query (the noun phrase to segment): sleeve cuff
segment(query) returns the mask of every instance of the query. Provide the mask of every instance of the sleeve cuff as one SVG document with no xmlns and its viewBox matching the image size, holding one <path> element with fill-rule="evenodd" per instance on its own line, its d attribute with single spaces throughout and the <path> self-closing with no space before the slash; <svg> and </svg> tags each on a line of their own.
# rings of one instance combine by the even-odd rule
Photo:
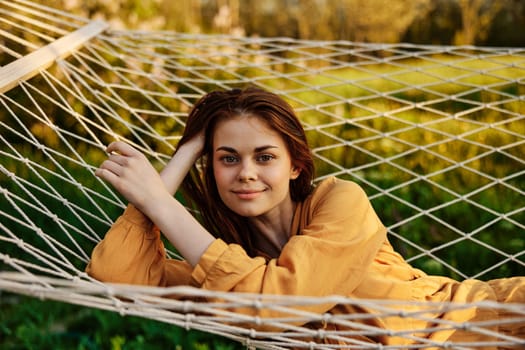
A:
<svg viewBox="0 0 525 350">
<path fill-rule="evenodd" d="M 119 219 L 120 220 L 124 220 L 132 224 L 132 225 L 140 227 L 148 239 L 156 239 L 160 234 L 158 229 L 151 220 L 132 204 L 128 204 L 125 210 Z"/>
<path fill-rule="evenodd" d="M 201 287 L 205 280 L 208 273 L 218 260 L 224 253 L 228 249 L 228 245 L 221 239 L 217 239 L 212 242 L 204 253 L 201 257 L 198 263 L 194 268 L 191 278 L 191 284 L 197 287 Z"/>
</svg>

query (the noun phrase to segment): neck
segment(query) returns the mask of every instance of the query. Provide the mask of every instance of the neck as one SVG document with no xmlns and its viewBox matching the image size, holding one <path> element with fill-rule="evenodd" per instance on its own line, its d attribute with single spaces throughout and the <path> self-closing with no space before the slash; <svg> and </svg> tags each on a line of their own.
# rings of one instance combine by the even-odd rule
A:
<svg viewBox="0 0 525 350">
<path fill-rule="evenodd" d="M 288 241 L 290 237 L 291 226 L 295 210 L 296 204 L 290 200 L 289 204 L 277 212 L 273 212 L 262 216 L 251 218 L 250 222 L 253 226 L 258 234 L 254 239 L 254 242 L 257 248 L 274 258 L 279 256 L 283 247 Z"/>
</svg>

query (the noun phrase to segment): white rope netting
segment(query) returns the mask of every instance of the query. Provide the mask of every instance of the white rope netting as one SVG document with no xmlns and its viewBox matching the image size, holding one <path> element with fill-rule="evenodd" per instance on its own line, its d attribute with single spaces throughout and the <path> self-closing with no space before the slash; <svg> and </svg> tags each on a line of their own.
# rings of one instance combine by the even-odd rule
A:
<svg viewBox="0 0 525 350">
<path fill-rule="evenodd" d="M 93 248 L 126 205 L 112 189 L 93 175 L 103 158 L 106 145 L 116 139 L 125 140 L 144 152 L 159 167 L 169 159 L 179 138 L 191 105 L 207 91 L 254 85 L 276 92 L 293 105 L 305 126 L 315 156 L 319 180 L 333 175 L 362 184 L 388 230 L 393 245 L 413 264 L 428 272 L 453 277 L 487 279 L 525 274 L 525 49 L 378 44 L 186 34 L 170 32 L 112 31 L 100 24 L 27 1 L 0 1 L 0 188 L 0 290 L 135 315 L 222 335 L 251 346 L 268 349 L 341 347 L 316 342 L 320 339 L 342 340 L 358 349 L 383 349 L 400 347 L 360 342 L 355 336 L 397 335 L 411 340 L 414 348 L 443 347 L 465 349 L 524 344 L 524 340 L 496 333 L 494 323 L 525 323 L 525 305 L 432 303 L 418 304 L 379 300 L 355 300 L 338 296 L 319 298 L 218 293 L 186 287 L 159 288 L 102 284 L 82 272 Z M 432 328 L 399 332 L 367 326 L 366 317 L 401 317 L 432 320 L 447 310 L 474 307 L 513 311 L 518 317 L 468 324 L 436 319 Z M 447 328 L 494 335 L 495 343 L 459 343 L 437 344 L 424 336 Z M 373 312 L 344 315 L 319 315 L 300 310 L 316 302 L 355 305 Z M 269 308 L 281 312 L 282 318 L 260 318 L 228 311 L 234 307 Z M 312 322 L 329 322 L 355 331 L 316 330 L 297 325 Z M 271 326 L 271 332 L 249 324 Z"/>
</svg>

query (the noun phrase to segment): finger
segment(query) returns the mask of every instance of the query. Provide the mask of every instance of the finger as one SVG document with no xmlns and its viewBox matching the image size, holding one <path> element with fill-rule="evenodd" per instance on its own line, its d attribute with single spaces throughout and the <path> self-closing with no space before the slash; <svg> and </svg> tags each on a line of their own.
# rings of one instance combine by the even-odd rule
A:
<svg viewBox="0 0 525 350">
<path fill-rule="evenodd" d="M 117 182 L 119 177 L 114 173 L 107 169 L 103 168 L 99 168 L 95 171 L 95 175 L 107 182 L 108 182 L 115 187 L 115 183 Z"/>
<path fill-rule="evenodd" d="M 108 158 L 108 161 L 113 162 L 121 166 L 124 166 L 128 164 L 128 156 L 124 156 L 116 153 L 111 153 Z"/>
<path fill-rule="evenodd" d="M 121 164 L 112 160 L 108 159 L 101 164 L 99 168 L 102 169 L 107 170 L 113 173 L 118 176 L 121 176 L 123 171 L 123 168 Z"/>
<path fill-rule="evenodd" d="M 116 141 L 114 142 L 113 142 L 107 147 L 106 152 L 111 153 L 115 152 L 125 156 L 131 156 L 135 155 L 141 152 L 139 152 L 134 148 L 130 145 L 124 142 L 120 141 Z"/>
</svg>

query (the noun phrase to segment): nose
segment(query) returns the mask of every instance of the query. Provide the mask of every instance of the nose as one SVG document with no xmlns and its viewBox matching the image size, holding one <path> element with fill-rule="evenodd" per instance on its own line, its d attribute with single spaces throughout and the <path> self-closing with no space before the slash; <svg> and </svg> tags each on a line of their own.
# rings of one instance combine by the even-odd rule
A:
<svg viewBox="0 0 525 350">
<path fill-rule="evenodd" d="M 239 181 L 243 182 L 252 181 L 257 179 L 257 173 L 255 164 L 253 164 L 253 162 L 249 160 L 246 160 L 241 163 L 241 166 L 239 170 L 238 177 Z"/>
</svg>

